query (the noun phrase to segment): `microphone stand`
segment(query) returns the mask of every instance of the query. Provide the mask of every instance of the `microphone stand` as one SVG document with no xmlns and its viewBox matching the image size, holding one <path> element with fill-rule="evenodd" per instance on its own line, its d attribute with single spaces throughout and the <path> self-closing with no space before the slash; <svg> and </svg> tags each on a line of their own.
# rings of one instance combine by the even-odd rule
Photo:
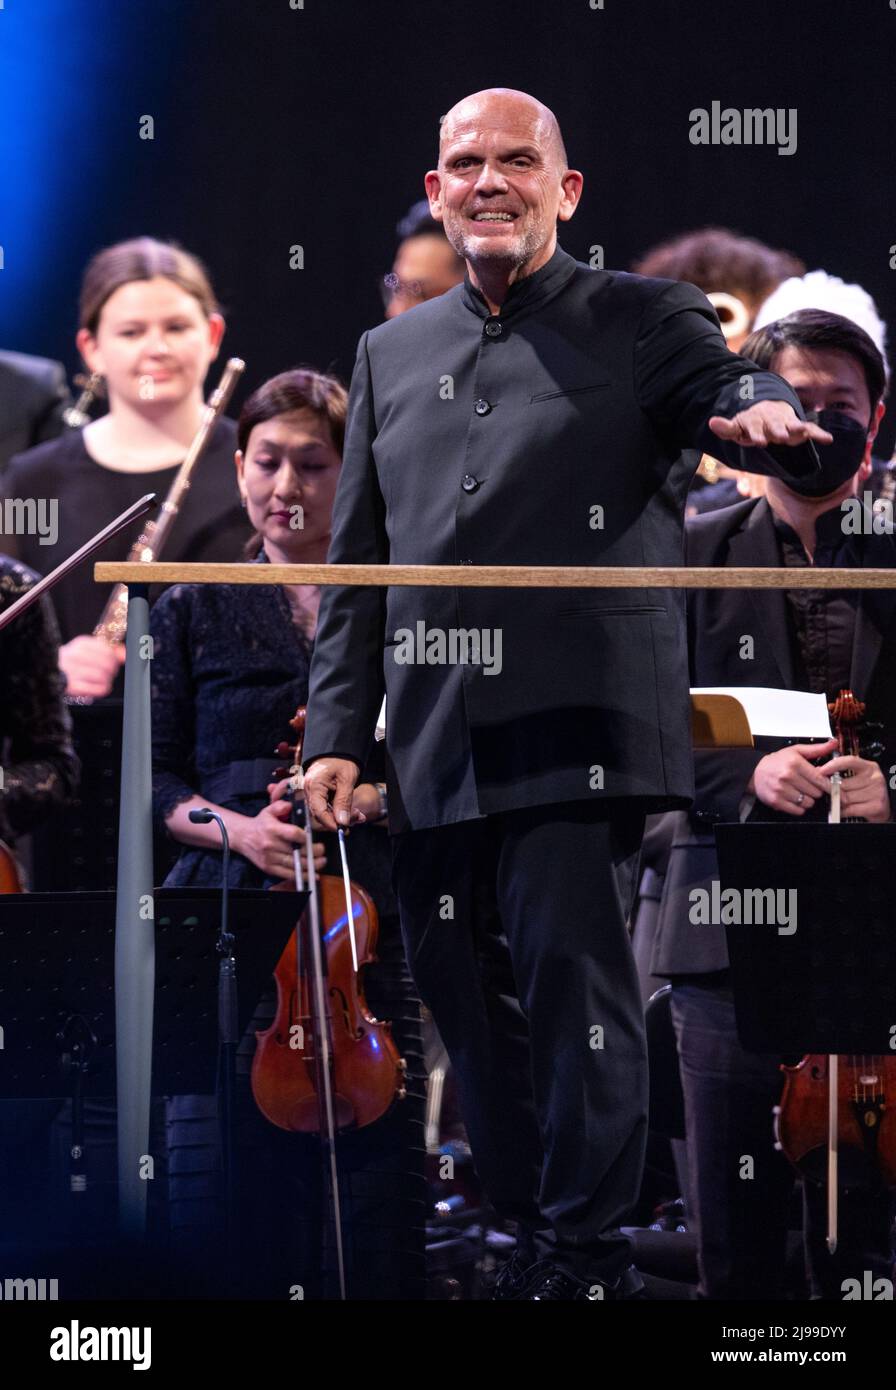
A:
<svg viewBox="0 0 896 1390">
<path fill-rule="evenodd" d="M 222 816 L 208 808 L 189 811 L 189 821 L 198 824 L 217 823 L 223 846 L 221 917 L 216 949 L 219 955 L 218 994 L 218 1028 L 221 1077 L 219 1092 L 221 1107 L 220 1126 L 224 1183 L 227 1259 L 231 1272 L 235 1272 L 235 1194 L 236 1164 L 234 1136 L 236 1095 L 236 1050 L 238 1042 L 238 1013 L 236 960 L 234 952 L 235 938 L 228 927 L 230 844 Z"/>
</svg>

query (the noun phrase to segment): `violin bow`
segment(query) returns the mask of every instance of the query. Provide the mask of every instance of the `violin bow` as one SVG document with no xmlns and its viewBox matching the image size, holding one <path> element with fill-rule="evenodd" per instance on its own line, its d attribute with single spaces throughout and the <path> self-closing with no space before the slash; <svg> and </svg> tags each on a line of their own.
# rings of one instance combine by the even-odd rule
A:
<svg viewBox="0 0 896 1390">
<path fill-rule="evenodd" d="M 838 1245 L 838 1200 L 839 1054 L 828 1054 L 828 1129 L 827 1152 L 827 1222 L 826 1245 L 831 1256 L 835 1253 Z M 843 690 L 837 700 L 829 703 L 829 710 L 834 722 L 840 753 L 845 752 L 845 727 L 854 723 L 865 708 L 856 701 L 852 692 Z M 830 803 L 828 823 L 841 824 L 841 799 L 842 773 L 833 773 L 830 780 Z"/>
<path fill-rule="evenodd" d="M 838 1241 L 838 1104 L 839 1054 L 828 1054 L 828 1131 L 827 1154 L 827 1225 L 826 1244 L 831 1256 L 836 1252 Z M 841 823 L 840 802 L 842 775 L 834 772 L 831 777 L 829 823 L 836 824 Z"/>
<path fill-rule="evenodd" d="M 352 902 L 351 883 L 346 850 L 346 833 L 343 827 L 338 828 L 338 840 L 341 862 L 346 903 L 348 933 L 351 945 L 353 968 L 356 976 L 358 974 L 359 968 Z M 311 817 L 309 812 L 305 819 Z"/>
<path fill-rule="evenodd" d="M 341 1216 L 341 1204 L 336 1151 L 336 1131 L 328 1030 L 326 1024 L 326 1009 L 319 906 L 316 888 L 310 811 L 304 799 L 304 780 L 301 764 L 302 733 L 299 729 L 295 753 L 295 761 L 290 770 L 289 789 L 296 811 L 296 799 L 301 795 L 303 799 L 307 878 L 309 893 L 308 907 L 310 926 L 311 980 L 314 997 L 312 1016 L 318 1075 L 318 1102 L 323 1112 L 320 1116 L 320 1131 L 325 1136 L 328 1155 L 340 1297 L 342 1301 L 346 1300 L 345 1262 Z M 305 891 L 300 849 L 294 845 L 293 854 L 297 891 Z M 297 926 L 297 998 L 301 999 L 302 972 L 301 961 L 301 929 Z"/>
</svg>

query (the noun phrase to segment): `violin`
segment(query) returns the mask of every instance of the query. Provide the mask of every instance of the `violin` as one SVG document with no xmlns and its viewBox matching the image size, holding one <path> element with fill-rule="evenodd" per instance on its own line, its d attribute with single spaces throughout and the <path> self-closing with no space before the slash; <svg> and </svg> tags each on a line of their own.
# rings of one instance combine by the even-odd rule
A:
<svg viewBox="0 0 896 1390">
<path fill-rule="evenodd" d="M 4 842 L 0 839 L 0 894 L 15 893 L 20 893 L 24 891 L 24 886 L 17 862 L 12 852 Z"/>
<path fill-rule="evenodd" d="M 843 1055 L 807 1054 L 795 1065 L 781 1067 L 786 1079 L 776 1119 L 777 1140 L 786 1157 L 800 1173 L 812 1180 L 828 1182 L 828 1247 L 832 1254 L 837 1245 L 837 1186 L 870 1190 L 896 1187 L 896 1057 L 885 1055 Z M 862 737 L 876 727 L 864 721 L 865 705 L 846 689 L 828 706 L 841 755 L 878 757 L 883 750 L 880 742 L 862 743 Z M 832 775 L 830 823 L 840 823 L 840 776 Z M 862 817 L 848 817 L 849 821 L 862 821 Z"/>
<path fill-rule="evenodd" d="M 405 1095 L 405 1065 L 391 1036 L 391 1025 L 373 1017 L 364 998 L 361 971 L 376 960 L 378 917 L 367 891 L 350 881 L 344 856 L 344 838 L 340 831 L 340 849 L 343 855 L 343 878 L 322 874 L 317 891 L 312 867 L 307 875 L 313 901 L 301 918 L 276 967 L 277 1011 L 270 1028 L 258 1034 L 251 1075 L 252 1090 L 259 1109 L 275 1126 L 293 1132 L 324 1133 L 322 1067 L 327 1071 L 335 1129 L 359 1128 L 375 1122 Z M 296 745 L 278 744 L 277 756 L 291 756 L 290 791 L 294 799 L 294 819 L 298 819 L 297 797 L 301 790 L 301 753 L 306 711 L 301 707 L 290 724 L 297 732 Z M 320 990 L 316 989 L 313 916 L 319 919 L 318 943 L 322 941 Z"/>
</svg>

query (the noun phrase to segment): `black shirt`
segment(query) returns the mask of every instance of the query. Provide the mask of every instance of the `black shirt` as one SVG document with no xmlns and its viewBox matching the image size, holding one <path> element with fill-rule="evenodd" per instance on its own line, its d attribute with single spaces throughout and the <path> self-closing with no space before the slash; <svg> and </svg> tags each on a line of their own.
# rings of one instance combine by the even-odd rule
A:
<svg viewBox="0 0 896 1390">
<path fill-rule="evenodd" d="M 824 694 L 832 702 L 841 690 L 850 686 L 858 593 L 854 590 L 801 589 L 786 590 L 786 596 L 798 683 L 797 687 Z M 842 528 L 843 514 L 838 506 L 820 515 L 816 521 L 816 543 L 812 562 L 808 558 L 800 538 L 787 522 L 775 515 L 774 520 L 783 566 L 789 568 L 836 567 L 838 552 L 849 540 Z"/>
</svg>

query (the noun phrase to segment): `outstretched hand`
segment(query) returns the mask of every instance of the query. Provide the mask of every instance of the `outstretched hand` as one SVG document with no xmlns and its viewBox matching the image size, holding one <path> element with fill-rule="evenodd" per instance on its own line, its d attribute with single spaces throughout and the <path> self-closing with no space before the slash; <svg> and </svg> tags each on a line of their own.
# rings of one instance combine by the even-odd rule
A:
<svg viewBox="0 0 896 1390">
<path fill-rule="evenodd" d="M 800 420 L 791 405 L 785 401 L 766 400 L 755 403 L 731 418 L 714 416 L 709 419 L 709 428 L 720 438 L 731 441 L 745 448 L 773 445 L 798 446 L 810 440 L 822 444 L 832 443 L 832 435 L 813 422 Z"/>
</svg>

